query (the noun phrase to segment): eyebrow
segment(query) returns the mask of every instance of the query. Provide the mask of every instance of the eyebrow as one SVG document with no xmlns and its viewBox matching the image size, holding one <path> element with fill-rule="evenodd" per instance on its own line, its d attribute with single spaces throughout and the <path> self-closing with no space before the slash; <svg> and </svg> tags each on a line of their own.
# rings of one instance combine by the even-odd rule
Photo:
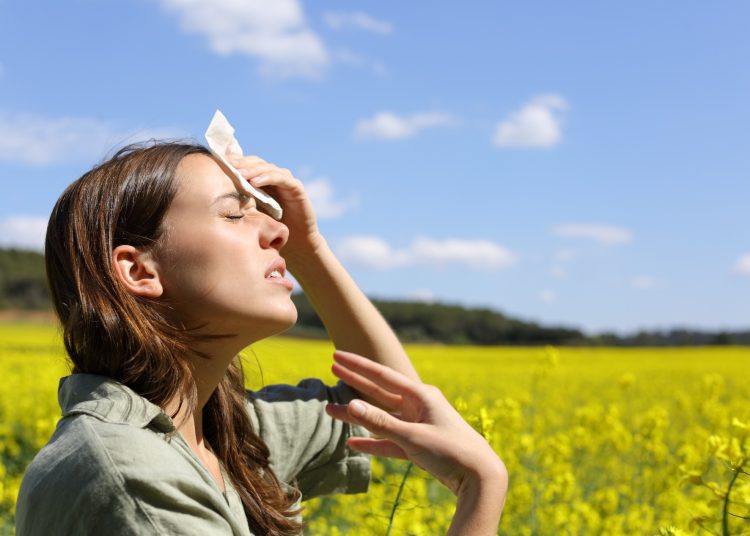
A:
<svg viewBox="0 0 750 536">
<path fill-rule="evenodd" d="M 247 195 L 236 191 L 225 193 L 216 197 L 211 204 L 211 206 L 224 199 L 236 199 L 241 203 L 246 201 L 251 197 Z"/>
</svg>

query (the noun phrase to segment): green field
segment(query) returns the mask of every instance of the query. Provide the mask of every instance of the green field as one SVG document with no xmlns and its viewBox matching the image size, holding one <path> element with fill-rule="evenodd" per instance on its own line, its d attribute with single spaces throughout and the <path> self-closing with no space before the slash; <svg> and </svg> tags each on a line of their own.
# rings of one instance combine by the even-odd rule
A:
<svg viewBox="0 0 750 536">
<path fill-rule="evenodd" d="M 481 431 L 505 461 L 512 481 L 500 533 L 513 535 L 608 534 L 708 534 L 702 527 L 717 533 L 750 534 L 750 499 L 747 457 L 750 414 L 750 348 L 608 349 L 413 346 L 407 348 L 424 380 L 439 386 L 465 417 Z M 0 532 L 12 533 L 15 500 L 24 468 L 51 434 L 60 413 L 56 401 L 57 380 L 68 371 L 59 335 L 53 326 L 35 324 L 0 324 L 0 372 L 4 381 L 0 396 Z M 374 462 L 373 483 L 367 495 L 319 499 L 306 503 L 307 534 L 385 534 L 406 465 L 402 462 Z M 331 344 L 278 337 L 260 343 L 245 351 L 247 384 L 251 388 L 313 376 L 334 382 L 330 369 Z M 395 514 L 393 534 L 444 534 L 454 507 L 449 493 L 421 471 L 413 471 Z M 736 472 L 737 477 L 728 496 L 729 483 Z"/>
</svg>

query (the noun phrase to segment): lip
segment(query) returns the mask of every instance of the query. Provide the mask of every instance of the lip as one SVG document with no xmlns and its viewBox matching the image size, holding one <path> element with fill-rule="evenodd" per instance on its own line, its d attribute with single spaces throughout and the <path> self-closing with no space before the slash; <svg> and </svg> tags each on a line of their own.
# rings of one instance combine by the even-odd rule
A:
<svg viewBox="0 0 750 536">
<path fill-rule="evenodd" d="M 285 277 L 286 265 L 283 258 L 279 257 L 269 266 L 265 274 L 266 280 L 273 284 L 281 285 L 290 291 L 293 290 L 294 285 L 292 281 Z M 275 270 L 281 274 L 281 278 L 269 278 L 269 275 Z"/>
<path fill-rule="evenodd" d="M 284 259 L 280 257 L 278 257 L 270 264 L 265 273 L 264 277 L 268 277 L 274 270 L 278 271 L 283 277 L 285 276 L 286 266 Z"/>
</svg>

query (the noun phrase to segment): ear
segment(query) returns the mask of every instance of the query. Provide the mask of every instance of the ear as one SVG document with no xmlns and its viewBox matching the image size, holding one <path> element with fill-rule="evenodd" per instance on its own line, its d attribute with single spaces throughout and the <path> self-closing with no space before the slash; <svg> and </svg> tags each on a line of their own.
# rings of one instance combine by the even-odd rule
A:
<svg viewBox="0 0 750 536">
<path fill-rule="evenodd" d="M 114 249 L 112 255 L 113 268 L 117 277 L 130 294 L 150 298 L 159 298 L 163 293 L 163 287 L 159 277 L 158 265 L 149 253 L 140 251 L 135 247 L 128 245 L 121 245 Z"/>
</svg>

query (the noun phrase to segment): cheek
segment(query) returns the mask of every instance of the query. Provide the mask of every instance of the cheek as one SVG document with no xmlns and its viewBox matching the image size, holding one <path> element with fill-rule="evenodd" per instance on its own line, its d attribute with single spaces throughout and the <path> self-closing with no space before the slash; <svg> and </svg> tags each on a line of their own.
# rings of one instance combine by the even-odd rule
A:
<svg viewBox="0 0 750 536">
<path fill-rule="evenodd" d="M 165 297 L 174 301 L 191 302 L 202 302 L 205 306 L 205 300 L 235 300 L 244 298 L 257 282 L 255 275 L 258 259 L 254 259 L 247 242 L 239 240 L 230 234 L 196 229 L 192 234 L 186 233 L 179 238 L 171 240 L 160 257 L 160 262 L 164 281 Z"/>
<path fill-rule="evenodd" d="M 211 246 L 212 241 L 205 239 L 199 232 L 193 234 L 193 240 L 186 237 L 170 237 L 158 257 L 160 272 L 165 290 L 165 297 L 175 299 L 188 299 L 204 293 L 208 287 L 207 283 L 213 279 L 211 275 L 216 269 L 214 265 L 214 257 Z"/>
</svg>

